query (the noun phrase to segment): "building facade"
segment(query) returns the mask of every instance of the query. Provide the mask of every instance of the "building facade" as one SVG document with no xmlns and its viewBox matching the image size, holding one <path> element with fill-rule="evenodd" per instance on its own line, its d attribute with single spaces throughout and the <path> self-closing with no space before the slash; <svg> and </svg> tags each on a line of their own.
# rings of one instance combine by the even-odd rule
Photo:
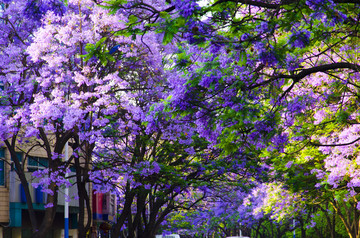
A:
<svg viewBox="0 0 360 238">
<path fill-rule="evenodd" d="M 4 148 L 0 148 L 0 234 L 0 238 L 26 238 L 31 236 L 31 227 L 24 189 L 20 181 L 10 158 L 10 153 Z M 24 161 L 24 154 L 20 152 L 17 153 L 18 158 L 25 162 L 24 167 L 25 175 L 29 184 L 30 192 L 32 200 L 32 204 L 35 210 L 35 215 L 40 219 L 44 215 L 46 202 L 47 194 L 42 191 L 41 187 L 34 188 L 31 184 L 38 183 L 39 179 L 33 176 L 32 173 L 37 170 L 46 168 L 48 164 L 47 158 L 40 152 L 31 154 Z M 64 206 L 65 202 L 64 189 L 59 188 L 58 197 L 58 204 L 53 227 L 49 233 L 47 238 L 59 238 L 63 237 L 64 231 Z M 72 199 L 69 203 L 69 237 L 73 238 L 77 238 L 77 217 L 79 209 L 77 200 Z M 69 194 L 77 194 L 76 186 L 69 188 Z"/>
<path fill-rule="evenodd" d="M 31 237 L 31 227 L 24 189 L 16 172 L 13 165 L 10 154 L 6 148 L 0 148 L 0 238 L 26 238 Z M 88 194 L 92 194 L 90 201 L 92 205 L 92 227 L 91 232 L 96 233 L 96 237 L 108 237 L 112 226 L 116 219 L 117 203 L 115 195 L 108 193 L 100 193 L 92 190 L 89 183 L 87 189 Z M 44 215 L 47 196 L 42 190 L 40 186 L 36 188 L 32 185 L 38 183 L 40 180 L 31 174 L 35 171 L 43 169 L 48 166 L 48 160 L 41 151 L 35 151 L 25 159 L 24 153 L 18 152 L 17 155 L 20 161 L 24 161 L 24 166 L 25 175 L 29 184 L 32 201 L 36 216 L 40 219 Z M 58 197 L 58 204 L 53 227 L 46 238 L 64 238 L 64 220 L 65 193 L 64 188 L 59 188 Z M 77 238 L 79 204 L 76 199 L 69 200 L 69 238 Z M 78 194 L 76 185 L 69 188 L 69 195 L 72 197 Z M 76 174 L 74 172 L 68 176 Z"/>
</svg>

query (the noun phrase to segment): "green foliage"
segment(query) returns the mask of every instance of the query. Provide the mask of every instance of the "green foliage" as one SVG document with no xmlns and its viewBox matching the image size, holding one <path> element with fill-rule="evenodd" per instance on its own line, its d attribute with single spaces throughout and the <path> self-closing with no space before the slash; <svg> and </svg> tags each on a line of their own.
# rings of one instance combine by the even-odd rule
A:
<svg viewBox="0 0 360 238">
<path fill-rule="evenodd" d="M 181 17 L 175 18 L 176 19 L 171 19 L 168 13 L 161 12 L 160 15 L 161 17 L 165 19 L 165 23 L 161 28 L 164 30 L 160 30 L 157 32 L 162 32 L 164 33 L 163 38 L 163 44 L 166 45 L 172 42 L 173 38 L 179 31 L 179 30 L 185 26 L 185 18 Z"/>
<path fill-rule="evenodd" d="M 296 1 L 281 1 L 279 7 L 273 8 L 277 1 L 261 2 L 264 6 L 251 8 L 248 6 L 255 3 L 239 3 L 235 1 L 214 1 L 190 17 L 185 18 L 171 12 L 162 11 L 153 13 L 161 21 L 154 21 L 140 29 L 140 18 L 130 15 L 126 24 L 127 28 L 114 34 L 134 37 L 148 30 L 153 30 L 161 35 L 163 44 L 167 45 L 177 41 L 182 34 L 195 33 L 190 36 L 196 41 L 189 44 L 183 42 L 178 46 L 179 50 L 171 57 L 172 69 L 188 79 L 184 86 L 190 94 L 189 105 L 200 105 L 198 109 L 194 107 L 167 115 L 173 111 L 170 98 L 162 101 L 165 110 L 157 113 L 154 117 L 168 122 L 172 119 L 191 115 L 198 110 L 210 110 L 210 119 L 206 129 L 214 131 L 222 127 L 220 136 L 216 138 L 216 148 L 224 155 L 232 155 L 240 151 L 249 159 L 245 168 L 257 167 L 266 163 L 272 167 L 274 174 L 268 176 L 268 180 L 278 180 L 287 190 L 285 194 L 274 189 L 274 195 L 263 209 L 268 214 L 279 208 L 276 203 L 281 200 L 286 200 L 286 195 L 293 196 L 294 204 L 290 205 L 287 211 L 275 218 L 278 222 L 286 220 L 288 214 L 294 215 L 296 208 L 312 208 L 322 202 L 327 205 L 331 199 L 342 200 L 345 195 L 341 192 L 334 192 L 334 188 L 327 184 L 326 179 L 319 179 L 314 171 L 325 170 L 324 163 L 328 156 L 319 149 L 321 138 L 330 137 L 352 124 L 359 123 L 359 118 L 350 117 L 358 110 L 358 99 L 354 95 L 359 94 L 357 81 L 347 84 L 349 77 L 339 69 L 335 70 L 321 70 L 302 77 L 302 73 L 309 69 L 339 61 L 358 62 L 358 56 L 351 47 L 343 50 L 349 57 L 345 59 L 341 52 L 343 46 L 358 45 L 357 37 L 358 25 L 349 23 L 354 18 L 358 17 L 353 4 L 341 4 L 334 6 L 308 6 L 312 3 L 304 0 Z M 184 149 L 178 144 L 164 144 L 158 155 L 163 175 L 161 182 L 169 181 L 171 185 L 185 186 L 187 181 L 183 178 L 191 172 L 184 172 L 180 161 L 189 155 L 175 153 L 175 149 Z M 203 175 L 210 177 L 217 166 L 227 166 L 218 161 L 212 165 L 204 162 L 200 156 L 196 156 L 185 165 L 192 171 L 204 169 Z M 186 29 L 187 20 L 197 21 L 203 18 L 207 19 L 202 30 L 210 32 L 206 39 L 211 38 L 209 42 L 201 42 L 203 36 Z M 94 56 L 99 58 L 104 66 L 109 61 L 100 44 L 87 46 L 87 60 Z M 273 138 L 280 134 L 288 134 L 289 141 L 284 148 L 276 147 Z M 207 51 L 216 42 L 222 50 L 216 57 Z M 201 84 L 203 77 L 221 76 L 207 86 Z M 325 79 L 319 84 L 311 83 L 317 73 L 325 74 Z M 341 22 L 336 16 L 337 10 L 347 13 L 349 18 Z M 326 115 L 320 124 L 314 117 L 321 109 Z M 308 33 L 300 46 L 295 32 Z M 274 64 L 263 59 L 261 53 L 272 53 Z M 301 109 L 291 108 L 292 102 L 305 102 Z M 224 100 L 227 90 L 235 93 L 231 100 Z M 124 1 L 107 1 L 117 11 L 116 4 L 121 5 Z M 219 227 L 225 227 L 224 223 L 214 218 L 210 223 L 218 223 Z M 289 66 L 289 58 L 300 61 L 293 66 Z M 194 188 L 211 183 L 194 183 Z M 274 228 L 267 220 L 264 228 Z M 230 105 L 242 105 L 240 110 Z M 260 30 L 265 22 L 268 29 Z M 173 218 L 182 220 L 182 214 Z M 216 95 L 224 91 L 224 97 Z M 324 218 L 325 214 L 317 213 L 320 217 Z M 309 234 L 316 234 L 314 228 Z M 227 80 L 232 76 L 237 80 Z M 349 94 L 355 97 L 348 100 Z M 309 219 L 303 222 L 310 225 Z M 305 101 L 313 96 L 313 100 Z M 246 75 L 239 72 L 244 71 Z"/>
<path fill-rule="evenodd" d="M 68 0 L 62 0 L 62 1 L 66 7 L 67 5 L 68 7 Z"/>
<path fill-rule="evenodd" d="M 121 7 L 122 5 L 127 3 L 129 1 L 125 0 L 108 0 L 104 2 L 106 4 L 99 5 L 102 7 L 110 10 L 110 14 L 116 14 L 119 9 L 121 9 Z"/>
<path fill-rule="evenodd" d="M 112 62 L 116 61 L 115 60 L 113 56 L 109 54 L 104 43 L 107 39 L 107 37 L 104 37 L 94 44 L 88 43 L 85 47 L 87 54 L 83 55 L 81 55 L 79 56 L 85 60 L 83 61 L 87 61 L 89 60 L 93 57 L 95 57 L 100 60 L 101 64 L 104 66 L 106 66 L 110 60 L 110 62 Z"/>
</svg>

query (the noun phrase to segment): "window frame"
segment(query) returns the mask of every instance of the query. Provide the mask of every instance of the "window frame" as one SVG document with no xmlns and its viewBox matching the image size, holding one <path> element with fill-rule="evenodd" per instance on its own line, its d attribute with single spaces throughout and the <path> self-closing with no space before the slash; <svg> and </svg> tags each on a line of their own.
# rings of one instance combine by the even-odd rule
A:
<svg viewBox="0 0 360 238">
<path fill-rule="evenodd" d="M 5 148 L 0 148 L 0 170 L 1 168 L 0 175 L 0 187 L 5 187 L 6 185 L 6 168 L 5 164 L 6 159 L 5 152 Z"/>
<path fill-rule="evenodd" d="M 36 156 L 27 156 L 27 171 L 30 172 L 34 172 L 39 170 L 43 170 L 49 167 L 49 163 L 48 158 L 44 157 Z"/>
</svg>

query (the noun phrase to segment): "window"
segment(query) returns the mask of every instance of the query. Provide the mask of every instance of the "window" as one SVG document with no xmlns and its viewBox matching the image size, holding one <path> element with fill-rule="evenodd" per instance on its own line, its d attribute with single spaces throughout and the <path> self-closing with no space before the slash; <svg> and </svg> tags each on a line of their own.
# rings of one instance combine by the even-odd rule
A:
<svg viewBox="0 0 360 238">
<path fill-rule="evenodd" d="M 5 184 L 5 161 L 4 163 L 5 157 L 5 151 L 2 147 L 0 150 L 0 186 L 4 186 Z"/>
<path fill-rule="evenodd" d="M 38 171 L 36 170 L 47 168 L 48 166 L 48 160 L 47 158 L 37 157 L 29 156 L 28 159 L 28 171 L 31 172 Z"/>
<path fill-rule="evenodd" d="M 110 209 L 109 214 L 114 215 L 116 214 L 115 207 L 115 200 L 116 202 L 115 197 L 115 196 L 116 195 L 112 194 L 110 196 Z"/>
<path fill-rule="evenodd" d="M 16 152 L 16 156 L 20 163 L 22 162 L 22 157 L 23 153 L 21 152 Z M 12 157 L 11 160 L 12 161 L 14 161 Z"/>
<path fill-rule="evenodd" d="M 16 152 L 16 156 L 18 160 L 20 163 L 21 165 L 22 163 L 23 153 L 21 152 Z M 11 162 L 12 160 L 11 167 L 11 171 L 16 170 L 16 166 L 15 165 L 14 160 L 11 156 Z"/>
</svg>

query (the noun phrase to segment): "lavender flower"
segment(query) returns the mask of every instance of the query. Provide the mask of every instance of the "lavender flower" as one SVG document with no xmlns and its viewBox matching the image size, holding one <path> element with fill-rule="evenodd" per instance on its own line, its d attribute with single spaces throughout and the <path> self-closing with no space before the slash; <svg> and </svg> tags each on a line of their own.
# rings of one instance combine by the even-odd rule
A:
<svg viewBox="0 0 360 238">
<path fill-rule="evenodd" d="M 200 9 L 200 7 L 196 1 L 192 0 L 175 0 L 175 7 L 183 17 L 187 18 L 194 14 L 194 12 L 199 11 Z"/>
<path fill-rule="evenodd" d="M 295 31 L 290 37 L 289 41 L 290 45 L 294 48 L 305 48 L 310 42 L 310 32 L 306 30 L 302 30 L 298 31 Z"/>
<path fill-rule="evenodd" d="M 293 163 L 293 161 L 289 161 L 285 166 L 287 168 L 291 168 L 291 167 Z"/>
</svg>

